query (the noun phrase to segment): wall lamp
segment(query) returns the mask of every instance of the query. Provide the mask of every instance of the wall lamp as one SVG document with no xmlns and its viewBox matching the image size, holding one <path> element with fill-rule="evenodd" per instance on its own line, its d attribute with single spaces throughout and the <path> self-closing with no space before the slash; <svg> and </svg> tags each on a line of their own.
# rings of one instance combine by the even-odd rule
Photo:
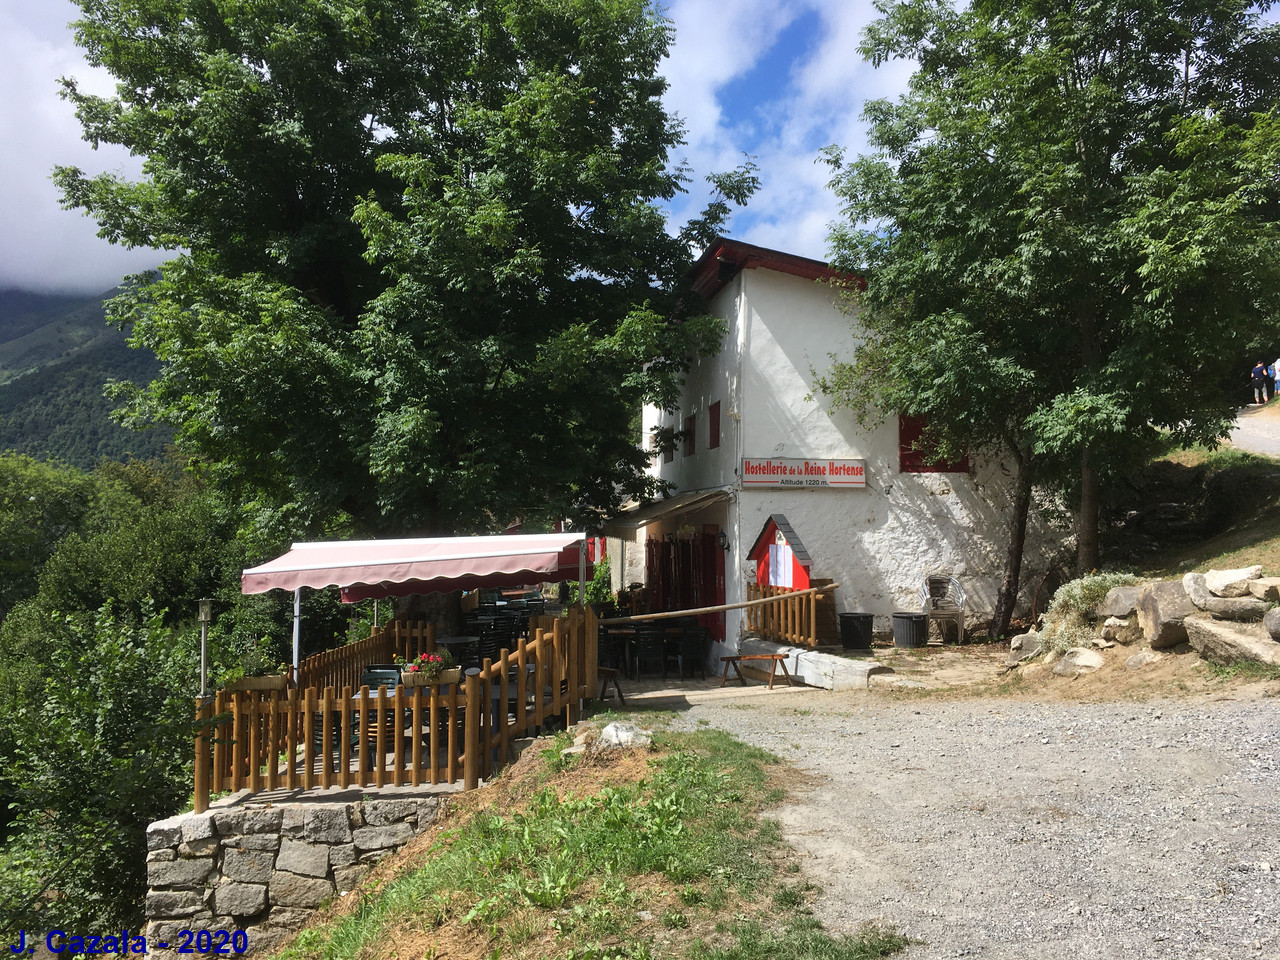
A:
<svg viewBox="0 0 1280 960">
<path fill-rule="evenodd" d="M 728 552 L 730 547 L 729 539 L 727 533 L 721 529 L 718 534 L 718 545 L 723 551 Z"/>
</svg>

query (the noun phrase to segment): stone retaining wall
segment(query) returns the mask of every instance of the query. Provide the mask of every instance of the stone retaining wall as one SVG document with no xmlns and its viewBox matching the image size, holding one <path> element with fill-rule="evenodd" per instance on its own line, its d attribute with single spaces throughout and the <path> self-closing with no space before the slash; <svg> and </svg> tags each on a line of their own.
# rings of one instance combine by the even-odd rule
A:
<svg viewBox="0 0 1280 960">
<path fill-rule="evenodd" d="M 202 814 L 187 814 L 150 824 L 147 833 L 148 856 L 147 943 L 152 956 L 168 956 L 170 951 L 156 949 L 158 942 L 179 946 L 179 930 L 246 930 L 251 953 L 267 949 L 304 924 L 320 903 L 352 889 L 378 860 L 408 843 L 437 819 L 443 804 L 439 797 L 338 802 L 289 803 L 259 807 L 212 810 Z"/>
</svg>

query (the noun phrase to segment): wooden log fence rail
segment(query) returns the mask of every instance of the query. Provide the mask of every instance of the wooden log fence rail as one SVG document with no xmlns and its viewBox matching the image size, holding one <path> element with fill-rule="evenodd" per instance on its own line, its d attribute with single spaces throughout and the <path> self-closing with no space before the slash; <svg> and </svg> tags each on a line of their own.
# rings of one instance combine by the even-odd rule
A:
<svg viewBox="0 0 1280 960">
<path fill-rule="evenodd" d="M 765 640 L 813 647 L 817 645 L 817 590 L 802 591 L 750 582 L 746 584 L 748 601 L 772 599 L 776 602 L 747 608 L 747 630 L 756 632 Z"/>
<path fill-rule="evenodd" d="M 395 652 L 405 657 L 434 648 L 435 632 L 429 625 L 391 625 L 363 642 L 312 657 L 299 669 L 299 677 L 343 681 L 301 685 L 286 690 L 218 692 L 212 697 L 197 701 L 195 752 L 195 811 L 204 812 L 212 795 L 242 791 L 325 789 L 335 787 L 461 783 L 470 790 L 511 757 L 511 741 L 540 729 L 550 717 L 563 716 L 567 723 L 577 722 L 581 702 L 595 696 L 597 682 L 597 621 L 592 611 L 573 607 L 565 617 L 532 617 L 528 636 L 457 683 L 447 686 L 357 687 L 348 680 L 353 670 L 357 679 L 364 664 L 389 661 Z"/>
</svg>

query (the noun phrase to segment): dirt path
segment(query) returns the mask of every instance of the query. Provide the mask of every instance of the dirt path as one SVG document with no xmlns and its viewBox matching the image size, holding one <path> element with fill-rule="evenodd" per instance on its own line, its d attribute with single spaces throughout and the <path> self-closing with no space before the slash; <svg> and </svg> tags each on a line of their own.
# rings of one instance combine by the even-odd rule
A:
<svg viewBox="0 0 1280 960">
<path fill-rule="evenodd" d="M 778 815 L 791 842 L 810 860 L 809 872 L 824 888 L 815 912 L 831 929 L 851 929 L 869 918 L 892 924 L 918 942 L 905 955 L 912 960 L 962 956 L 1010 960 L 1109 958 L 1280 958 L 1280 707 L 1273 684 L 1233 690 L 1191 674 L 1179 680 L 1175 664 L 1156 689 L 1196 689 L 1178 699 L 1131 700 L 1152 690 L 1113 670 L 1079 682 L 1052 678 L 1009 684 L 1004 691 L 828 693 L 696 704 L 681 716 L 680 724 L 711 723 L 779 754 L 806 772 L 810 781 Z"/>
</svg>

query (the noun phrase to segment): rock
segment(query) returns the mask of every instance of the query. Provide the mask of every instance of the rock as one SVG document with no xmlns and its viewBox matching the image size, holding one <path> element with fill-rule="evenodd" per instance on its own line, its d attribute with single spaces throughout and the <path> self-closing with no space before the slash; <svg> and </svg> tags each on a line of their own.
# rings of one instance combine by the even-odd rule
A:
<svg viewBox="0 0 1280 960">
<path fill-rule="evenodd" d="M 1046 654 L 1043 662 L 1045 666 L 1051 666 L 1057 663 L 1062 658 L 1062 652 L 1057 650 L 1051 650 Z"/>
<path fill-rule="evenodd" d="M 1105 639 L 1126 645 L 1131 645 L 1142 639 L 1142 632 L 1135 615 L 1127 618 L 1108 617 L 1103 626 L 1102 635 Z"/>
<path fill-rule="evenodd" d="M 191 890 L 164 891 L 152 890 L 146 894 L 146 916 L 153 919 L 179 919 L 193 916 L 206 910 L 207 906 L 202 896 Z"/>
<path fill-rule="evenodd" d="M 147 850 L 152 851 L 177 846 L 182 840 L 181 817 L 174 817 L 166 820 L 158 821 L 150 824 L 146 830 Z"/>
<path fill-rule="evenodd" d="M 1272 608 L 1265 613 L 1263 619 L 1263 626 L 1273 640 L 1280 640 L 1280 608 Z"/>
<path fill-rule="evenodd" d="M 245 933 L 255 955 L 264 955 L 275 951 L 293 931 L 271 922 L 244 927 Z M 275 920 L 275 910 L 271 915 L 271 920 Z"/>
<path fill-rule="evenodd" d="M 648 748 L 652 743 L 652 731 L 642 729 L 632 724 L 614 722 L 609 724 L 602 730 L 597 743 L 597 749 L 640 747 Z"/>
<path fill-rule="evenodd" d="M 430 797 L 418 801 L 417 829 L 419 833 L 437 820 L 440 810 L 440 802 L 438 797 Z"/>
<path fill-rule="evenodd" d="M 1137 599 L 1144 585 L 1136 584 L 1135 585 L 1114 587 L 1110 590 L 1095 612 L 1099 618 L 1127 618 L 1133 616 L 1136 611 Z"/>
<path fill-rule="evenodd" d="M 212 838 L 216 836 L 215 824 L 212 815 L 206 814 L 202 815 L 188 815 L 182 819 L 182 838 L 185 842 L 189 842 Z"/>
<path fill-rule="evenodd" d="M 306 876 L 323 877 L 327 875 L 330 867 L 328 846 L 321 843 L 313 844 L 298 840 L 286 839 L 282 841 L 276 861 L 276 869 Z"/>
<path fill-rule="evenodd" d="M 414 836 L 412 827 L 404 823 L 397 823 L 384 826 L 370 826 L 358 828 L 353 831 L 353 839 L 356 847 L 362 851 L 378 850 L 398 846 L 407 842 Z"/>
<path fill-rule="evenodd" d="M 223 854 L 222 873 L 227 880 L 255 883 L 265 883 L 270 879 L 275 859 L 275 851 L 238 848 L 227 848 Z"/>
<path fill-rule="evenodd" d="M 561 752 L 561 756 L 574 756 L 584 754 L 587 750 L 587 746 L 584 744 L 577 744 L 569 747 L 562 751 Z"/>
<path fill-rule="evenodd" d="M 180 844 L 177 852 L 180 857 L 187 858 L 210 856 L 217 850 L 220 844 L 217 838 L 211 837 Z"/>
<path fill-rule="evenodd" d="M 1149 664 L 1158 662 L 1164 659 L 1164 655 L 1150 650 L 1144 650 L 1129 657 L 1126 661 L 1125 666 L 1126 670 L 1134 671 L 1141 669 Z"/>
<path fill-rule="evenodd" d="M 1220 598 L 1236 598 L 1248 596 L 1250 592 L 1248 583 L 1260 577 L 1263 569 L 1259 564 L 1250 567 L 1224 571 L 1210 570 L 1205 576 L 1206 585 L 1211 593 Z"/>
<path fill-rule="evenodd" d="M 269 885 L 269 899 L 272 904 L 293 907 L 315 907 L 334 895 L 335 889 L 332 880 L 298 876 L 290 873 L 276 871 L 272 876 Z"/>
<path fill-rule="evenodd" d="M 336 845 L 329 847 L 329 860 L 331 865 L 335 868 L 351 865 L 357 861 L 358 857 L 354 843 L 348 844 Z"/>
<path fill-rule="evenodd" d="M 278 808 L 252 808 L 244 811 L 241 826 L 242 832 L 247 834 L 262 833 L 270 833 L 279 834 L 282 822 L 282 811 Z"/>
<path fill-rule="evenodd" d="M 417 802 L 413 800 L 378 800 L 365 802 L 363 811 L 365 823 L 370 826 L 383 826 L 403 821 L 417 813 Z"/>
<path fill-rule="evenodd" d="M 165 848 L 147 852 L 146 862 L 165 861 L 172 861 L 177 859 L 177 855 L 176 851 L 170 848 Z"/>
<path fill-rule="evenodd" d="M 243 833 L 244 812 L 240 810 L 219 810 L 212 813 L 216 829 L 220 836 L 232 836 Z"/>
<path fill-rule="evenodd" d="M 1197 608 L 1223 619 L 1246 621 L 1251 620 L 1260 620 L 1265 613 L 1266 605 L 1261 601 L 1251 597 L 1225 598 L 1214 596 L 1207 587 L 1205 574 L 1188 573 L 1183 576 L 1183 586 Z"/>
<path fill-rule="evenodd" d="M 369 871 L 369 866 L 365 864 L 355 864 L 334 869 L 334 878 L 338 890 L 344 892 L 352 890 Z"/>
<path fill-rule="evenodd" d="M 1276 665 L 1280 665 L 1280 644 L 1271 638 L 1261 624 L 1244 624 L 1219 621 L 1207 616 L 1187 617 L 1185 622 L 1191 646 L 1202 658 L 1220 663 L 1228 663 L 1241 660 Z"/>
<path fill-rule="evenodd" d="M 283 807 L 281 811 L 281 823 L 280 832 L 282 836 L 299 837 L 303 835 L 305 827 L 305 808 L 295 804 Z"/>
<path fill-rule="evenodd" d="M 267 906 L 267 887 L 263 885 L 234 882 L 224 882 L 215 889 L 213 899 L 214 912 L 220 916 L 246 917 L 256 915 Z"/>
<path fill-rule="evenodd" d="M 270 920 L 273 925 L 292 930 L 298 929 L 314 917 L 314 912 L 306 909 L 277 907 L 271 911 Z"/>
<path fill-rule="evenodd" d="M 1249 593 L 1255 598 L 1268 602 L 1280 601 L 1280 577 L 1265 577 L 1248 581 Z"/>
<path fill-rule="evenodd" d="M 1044 648 L 1038 631 L 1032 630 L 1022 635 L 1012 638 L 1010 642 L 1010 651 L 1006 661 L 1006 666 L 1012 666 L 1037 656 Z"/>
<path fill-rule="evenodd" d="M 254 834 L 242 836 L 224 838 L 221 842 L 224 847 L 272 851 L 277 850 L 280 844 L 280 836 L 273 834 Z"/>
<path fill-rule="evenodd" d="M 1072 677 L 1099 669 L 1106 664 L 1103 656 L 1095 651 L 1083 648 L 1077 647 L 1068 650 L 1055 665 L 1053 671 L 1055 675 Z"/>
<path fill-rule="evenodd" d="M 350 843 L 352 835 L 348 815 L 344 806 L 311 805 L 307 808 L 304 819 L 304 834 L 309 841 L 335 844 Z"/>
<path fill-rule="evenodd" d="M 1095 648 L 1102 649 L 1110 649 L 1114 647 L 1115 643 L 1103 637 L 1096 637 L 1098 638 L 1093 638 L 1092 643 Z"/>
<path fill-rule="evenodd" d="M 1196 612 L 1196 607 L 1180 581 L 1161 581 L 1145 585 L 1141 588 L 1136 606 L 1139 622 L 1145 638 L 1153 649 L 1170 648 L 1187 641 L 1187 637 L 1183 622 L 1185 617 Z"/>
<path fill-rule="evenodd" d="M 204 883 L 214 873 L 214 863 L 212 858 L 193 858 L 168 861 L 154 861 L 147 864 L 148 886 L 153 887 L 193 887 Z"/>
</svg>

